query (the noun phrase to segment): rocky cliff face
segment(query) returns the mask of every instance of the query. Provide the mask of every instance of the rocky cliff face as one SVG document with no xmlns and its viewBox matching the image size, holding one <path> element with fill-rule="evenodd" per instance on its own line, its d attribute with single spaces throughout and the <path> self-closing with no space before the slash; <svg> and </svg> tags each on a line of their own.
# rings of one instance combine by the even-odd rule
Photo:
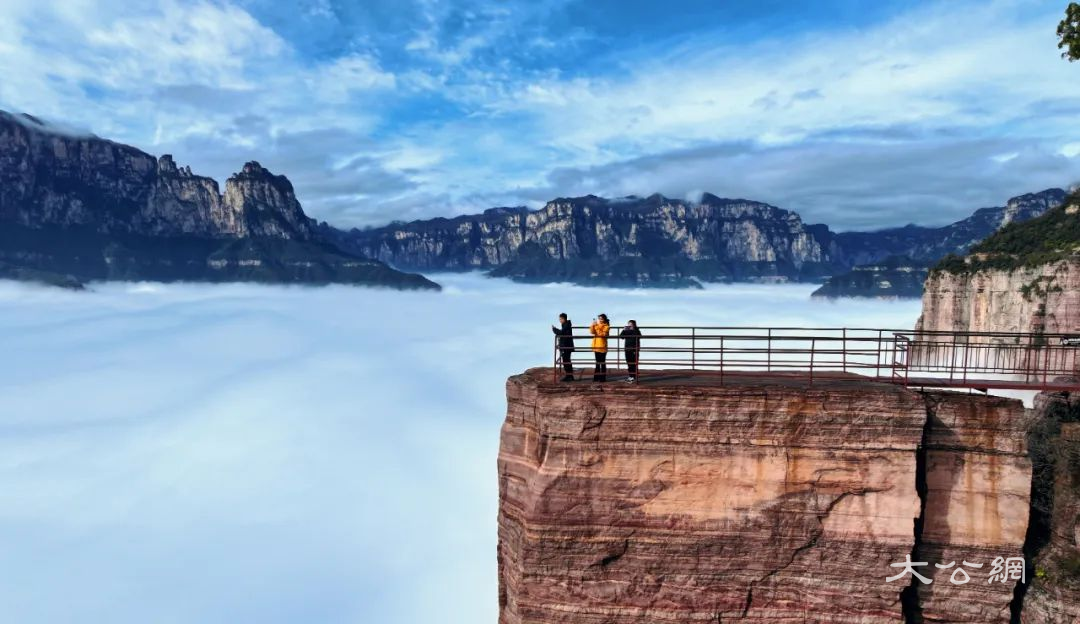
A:
<svg viewBox="0 0 1080 624">
<path fill-rule="evenodd" d="M 697 204 L 658 196 L 609 200 L 593 196 L 557 199 L 536 212 L 522 209 L 493 209 L 481 215 L 418 222 L 341 235 L 344 243 L 365 254 L 404 268 L 441 270 L 496 269 L 495 274 L 530 281 L 570 280 L 632 285 L 686 285 L 689 278 L 716 280 L 759 278 L 796 279 L 814 277 L 831 270 L 834 253 L 830 246 L 826 227 L 804 225 L 797 214 L 758 202 L 724 199 L 707 194 Z"/>
<path fill-rule="evenodd" d="M 536 212 L 521 208 L 497 208 L 481 214 L 392 225 L 365 231 L 340 232 L 326 226 L 322 229 L 344 247 L 401 267 L 422 270 L 488 269 L 495 275 L 526 281 L 564 281 L 621 286 L 694 286 L 698 281 L 763 280 L 813 280 L 850 269 L 854 265 L 880 262 L 891 256 L 904 256 L 920 270 L 948 253 L 961 253 L 1006 223 L 1025 220 L 1060 202 L 1065 191 L 1054 189 L 1011 199 L 1005 207 L 980 209 L 973 216 L 943 228 L 907 227 L 871 232 L 832 233 L 825 225 L 805 225 L 797 214 L 758 202 L 724 199 L 706 193 L 696 204 L 659 196 L 610 200 L 593 196 L 554 200 Z M 865 272 L 820 294 L 824 296 L 862 294 Z M 891 289 L 887 296 L 907 296 L 906 289 Z"/>
<path fill-rule="evenodd" d="M 239 236 L 257 236 L 307 240 L 313 237 L 313 225 L 303 211 L 295 195 L 292 185 L 285 176 L 272 174 L 256 162 L 245 163 L 242 171 L 228 178 L 222 202 L 226 213 L 240 216 L 235 227 Z"/>
<path fill-rule="evenodd" d="M 1042 393 L 1035 399 L 1035 412 L 1041 421 L 1043 436 L 1033 437 L 1031 441 L 1039 447 L 1035 456 L 1039 466 L 1033 485 L 1041 490 L 1036 511 L 1042 517 L 1034 517 L 1037 533 L 1028 543 L 1035 542 L 1028 552 L 1033 559 L 1034 574 L 1023 602 L 1022 619 L 1023 624 L 1075 624 L 1080 621 L 1080 395 L 1065 393 Z"/>
<path fill-rule="evenodd" d="M 925 480 L 924 509 L 912 560 L 931 562 L 926 574 L 933 582 L 929 584 L 916 583 L 910 621 L 943 622 L 1010 622 L 1016 581 L 992 582 L 992 563 L 996 557 L 1022 559 L 1029 521 L 1032 468 L 1025 436 L 1031 420 L 1018 400 L 944 392 L 922 393 L 927 406 L 927 421 L 922 443 L 926 464 L 918 476 Z M 961 585 L 953 582 L 958 569 L 963 569 L 972 581 Z M 957 563 L 949 568 L 936 567 L 951 562 Z M 980 569 L 963 563 L 983 564 Z"/>
<path fill-rule="evenodd" d="M 780 378 L 743 379 L 719 386 L 698 380 L 626 387 L 551 383 L 549 370 L 534 370 L 507 381 L 508 408 L 498 461 L 500 497 L 498 554 L 500 623 L 782 622 L 872 623 L 909 621 L 1008 622 L 1015 582 L 987 583 L 992 556 L 1017 556 L 1024 542 L 1031 471 L 1024 442 L 1025 413 L 1019 401 L 942 393 L 924 394 L 856 379 L 812 385 Z M 886 583 L 907 555 L 934 557 L 921 570 L 933 583 L 911 585 L 912 576 Z M 934 567 L 956 559 L 985 565 L 982 570 L 967 566 L 972 582 L 953 586 L 949 570 Z"/>
<path fill-rule="evenodd" d="M 286 177 L 274 175 L 253 161 L 227 181 L 224 196 L 219 191 L 217 181 L 193 174 L 189 167 L 178 167 L 169 154 L 157 159 L 132 147 L 89 136 L 73 136 L 56 133 L 33 119 L 0 113 L 0 219 L 31 227 L 53 226 L 89 228 L 97 232 L 173 236 L 228 237 L 261 236 L 309 240 L 313 227 L 303 212 Z"/>
<path fill-rule="evenodd" d="M 951 331 L 1071 333 L 1080 331 L 1080 261 L 1064 260 L 1044 265 L 1011 269 L 988 268 L 970 272 L 933 271 L 926 281 L 922 310 L 917 329 Z"/>
<path fill-rule="evenodd" d="M 1055 208 L 1034 219 L 1009 225 L 980 243 L 966 257 L 948 257 L 934 268 L 927 279 L 919 328 L 926 330 L 1071 333 L 1080 331 L 1080 204 L 1073 195 Z"/>
<path fill-rule="evenodd" d="M 0 262 L 7 277 L 31 276 L 52 283 L 99 279 L 200 280 L 241 280 L 321 283 L 338 282 L 421 288 L 437 287 L 421 276 L 402 274 L 378 262 L 337 249 L 318 235 L 311 220 L 305 215 L 289 181 L 251 161 L 227 181 L 223 195 L 214 180 L 193 174 L 189 167 L 178 167 L 170 155 L 158 159 L 135 148 L 94 137 L 61 132 L 30 116 L 17 116 L 0 111 Z"/>
</svg>

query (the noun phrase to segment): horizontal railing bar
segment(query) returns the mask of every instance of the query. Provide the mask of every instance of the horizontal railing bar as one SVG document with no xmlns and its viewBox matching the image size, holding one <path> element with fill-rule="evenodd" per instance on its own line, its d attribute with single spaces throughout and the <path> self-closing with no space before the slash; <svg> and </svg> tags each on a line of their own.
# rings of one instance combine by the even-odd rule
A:
<svg viewBox="0 0 1080 624">
<path fill-rule="evenodd" d="M 813 331 L 850 332 L 876 332 L 907 334 L 953 336 L 1023 337 L 1031 336 L 1070 337 L 1080 335 L 1080 327 L 1074 333 L 1064 332 L 1044 333 L 1040 334 L 1031 332 L 1015 332 L 960 330 L 955 331 L 943 330 L 919 330 L 904 328 L 827 327 L 778 327 L 756 326 L 676 326 L 658 325 L 654 326 L 638 325 L 638 329 L 680 329 L 701 331 L 710 330 L 756 331 L 760 330 L 809 332 Z M 574 325 L 574 329 L 588 330 L 589 325 Z M 618 328 L 613 326 L 613 330 Z"/>
</svg>

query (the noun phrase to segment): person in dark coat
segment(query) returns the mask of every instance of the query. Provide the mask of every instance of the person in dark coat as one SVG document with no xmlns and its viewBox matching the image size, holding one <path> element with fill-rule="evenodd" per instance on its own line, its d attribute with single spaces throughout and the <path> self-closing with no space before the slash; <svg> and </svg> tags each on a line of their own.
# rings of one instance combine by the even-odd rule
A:
<svg viewBox="0 0 1080 624">
<path fill-rule="evenodd" d="M 572 322 L 568 318 L 565 312 L 559 315 L 559 327 L 552 325 L 552 331 L 558 338 L 558 346 L 563 367 L 564 375 L 560 381 L 573 381 L 572 354 L 574 350 L 574 346 Z"/>
<path fill-rule="evenodd" d="M 623 340 L 623 345 L 629 376 L 626 382 L 635 383 L 637 379 L 641 334 L 638 328 L 635 320 L 629 320 L 627 324 L 620 333 L 620 336 Z"/>
</svg>

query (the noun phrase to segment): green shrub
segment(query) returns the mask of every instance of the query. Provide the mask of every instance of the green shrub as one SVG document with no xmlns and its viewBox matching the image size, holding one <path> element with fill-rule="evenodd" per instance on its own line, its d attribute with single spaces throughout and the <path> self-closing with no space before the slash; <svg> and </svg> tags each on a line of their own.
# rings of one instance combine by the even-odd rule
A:
<svg viewBox="0 0 1080 624">
<path fill-rule="evenodd" d="M 966 258 L 950 255 L 942 259 L 932 270 L 958 274 L 963 274 L 983 270 L 1001 270 L 1010 271 L 1018 268 L 1039 266 L 1076 256 L 1080 250 L 1080 213 L 1068 214 L 1067 207 L 1080 205 L 1080 193 L 1074 192 L 1059 206 L 1034 219 L 1017 223 L 1010 223 L 972 248 L 971 255 Z M 977 253 L 982 259 L 974 259 Z"/>
</svg>

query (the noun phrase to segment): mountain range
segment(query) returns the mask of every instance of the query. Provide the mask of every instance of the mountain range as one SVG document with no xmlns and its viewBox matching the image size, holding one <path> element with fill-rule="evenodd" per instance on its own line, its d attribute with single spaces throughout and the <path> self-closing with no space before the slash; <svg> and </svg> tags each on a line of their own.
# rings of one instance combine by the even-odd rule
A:
<svg viewBox="0 0 1080 624">
<path fill-rule="evenodd" d="M 695 202 L 658 195 L 610 199 L 593 196 L 554 199 L 538 210 L 521 207 L 492 208 L 481 213 L 392 224 L 377 228 L 344 230 L 311 219 L 304 212 L 289 180 L 249 161 L 220 188 L 216 181 L 180 166 L 168 154 L 157 158 L 131 146 L 58 128 L 29 115 L 0 112 L 0 278 L 29 279 L 76 288 L 90 280 L 231 281 L 326 284 L 341 283 L 427 289 L 439 287 L 417 272 L 479 270 L 525 282 L 563 282 L 621 287 L 701 287 L 702 282 L 825 282 L 816 296 L 918 296 L 927 266 L 950 254 L 961 254 L 1006 224 L 1025 221 L 1062 202 L 1066 193 L 1058 188 L 1015 197 L 1001 207 L 982 208 L 966 219 L 938 229 L 913 225 L 870 232 L 834 232 L 824 224 L 806 224 L 797 213 L 757 201 L 723 198 L 707 193 Z"/>
<path fill-rule="evenodd" d="M 805 224 L 797 213 L 756 201 L 723 198 L 707 193 L 695 202 L 658 196 L 606 199 L 594 196 L 555 199 L 537 211 L 522 207 L 490 209 L 480 214 L 415 221 L 362 230 L 339 231 L 323 223 L 319 227 L 342 248 L 406 269 L 420 271 L 487 270 L 493 275 L 531 282 L 567 281 L 581 284 L 619 286 L 699 287 L 702 281 L 827 281 L 818 296 L 919 296 L 926 267 L 949 254 L 959 254 L 1006 224 L 1027 220 L 1060 203 L 1067 193 L 1058 188 L 1011 198 L 1005 206 L 979 209 L 972 216 L 943 227 L 908 226 L 868 232 L 832 232 L 827 225 Z M 909 280 L 893 279 L 897 286 L 876 277 L 883 270 L 909 276 Z"/>
<path fill-rule="evenodd" d="M 32 116 L 0 112 L 0 276 L 41 281 L 74 288 L 89 280 L 220 281 L 248 281 L 282 283 L 341 283 L 435 290 L 439 286 L 424 277 L 395 270 L 382 263 L 344 251 L 323 238 L 312 220 L 305 215 L 289 181 L 251 161 L 226 181 L 223 193 L 215 180 L 192 173 L 189 167 L 179 167 L 168 154 L 157 158 L 135 148 L 96 137 L 61 131 Z"/>
<path fill-rule="evenodd" d="M 1040 216 L 1065 201 L 1067 194 L 1063 189 L 1050 189 L 1037 193 L 1031 193 L 1012 198 L 1002 207 L 979 209 L 970 217 L 942 227 L 934 228 L 911 225 L 872 232 L 851 232 L 838 234 L 842 246 L 848 250 L 857 263 L 851 270 L 831 277 L 811 296 L 829 298 L 850 296 L 863 297 L 915 298 L 922 297 L 924 283 L 930 267 L 945 257 L 964 255 L 981 241 L 1011 224 L 1021 223 Z"/>
</svg>

